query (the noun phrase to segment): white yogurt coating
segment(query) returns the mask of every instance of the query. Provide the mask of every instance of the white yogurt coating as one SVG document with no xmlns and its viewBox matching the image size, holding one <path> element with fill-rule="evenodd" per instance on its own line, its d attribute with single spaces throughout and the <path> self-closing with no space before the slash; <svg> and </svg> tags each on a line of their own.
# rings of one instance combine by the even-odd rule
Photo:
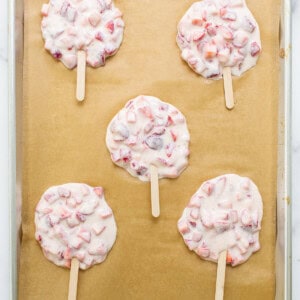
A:
<svg viewBox="0 0 300 300">
<path fill-rule="evenodd" d="M 35 237 L 42 247 L 43 252 L 47 259 L 59 266 L 70 268 L 71 258 L 78 258 L 80 269 L 86 269 L 95 264 L 103 262 L 114 243 L 116 239 L 117 228 L 111 208 L 106 203 L 102 187 L 93 188 L 85 184 L 77 183 L 69 183 L 49 188 L 42 196 L 35 210 L 35 218 L 36 230 Z"/>
<path fill-rule="evenodd" d="M 188 164 L 189 146 L 190 137 L 185 118 L 181 112 L 172 105 L 162 101 L 152 96 L 144 96 L 142 95 L 127 102 L 124 108 L 120 110 L 112 120 L 107 128 L 106 143 L 111 155 L 112 161 L 119 166 L 127 170 L 132 176 L 137 177 L 143 181 L 150 181 L 150 165 L 157 166 L 159 178 L 173 178 L 178 177 Z"/>
<path fill-rule="evenodd" d="M 177 43 L 182 52 L 182 57 L 196 73 L 200 74 L 206 78 L 215 79 L 222 79 L 223 67 L 230 67 L 232 75 L 239 76 L 252 67 L 255 66 L 259 55 L 261 51 L 261 45 L 259 27 L 253 16 L 247 7 L 244 0 L 202 0 L 204 1 L 194 3 L 188 10 L 179 23 L 178 28 Z"/>
<path fill-rule="evenodd" d="M 99 67 L 104 65 L 106 58 L 115 54 L 120 46 L 123 36 L 124 24 L 120 10 L 116 8 L 111 0 L 50 0 L 49 4 L 43 4 L 41 12 L 43 16 L 41 27 L 43 37 L 45 41 L 45 47 L 52 55 L 55 59 L 60 60 L 69 70 L 77 66 L 77 50 L 84 50 L 86 53 L 86 60 L 87 64 L 93 67 Z"/>
<path fill-rule="evenodd" d="M 250 257 L 252 253 L 260 250 L 259 235 L 263 213 L 263 206 L 261 196 L 257 187 L 249 178 L 240 176 L 233 174 L 227 174 L 204 182 L 198 190 L 192 197 L 188 205 L 184 210 L 182 216 L 178 222 L 178 229 L 189 249 L 194 251 L 203 259 L 217 262 L 219 255 L 222 251 L 227 250 L 227 264 L 235 266 L 244 262 Z"/>
</svg>

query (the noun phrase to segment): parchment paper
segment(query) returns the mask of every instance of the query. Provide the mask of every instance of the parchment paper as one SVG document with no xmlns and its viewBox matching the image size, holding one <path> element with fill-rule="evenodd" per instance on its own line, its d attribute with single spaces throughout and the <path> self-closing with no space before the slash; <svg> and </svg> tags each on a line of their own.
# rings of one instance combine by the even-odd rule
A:
<svg viewBox="0 0 300 300">
<path fill-rule="evenodd" d="M 274 299 L 275 281 L 274 261 L 276 220 L 275 211 L 276 199 L 277 110 L 279 85 L 278 38 L 280 0 L 248 0 L 248 5 L 260 26 L 263 50 L 256 67 L 250 70 L 240 78 L 234 78 L 234 93 L 237 103 L 233 111 L 227 111 L 224 106 L 222 81 L 209 81 L 194 73 L 180 57 L 180 52 L 175 42 L 177 24 L 193 0 L 164 0 L 114 1 L 123 13 L 126 26 L 123 44 L 115 57 L 108 59 L 105 68 L 87 69 L 86 100 L 80 104 L 75 101 L 76 70 L 70 71 L 50 56 L 44 49 L 40 29 L 40 9 L 44 0 L 25 1 L 25 29 L 23 139 L 23 231 L 19 285 L 19 299 L 25 300 L 44 299 L 67 299 L 69 270 L 58 267 L 46 259 L 34 237 L 34 210 L 44 190 L 51 186 L 68 182 L 84 182 L 92 186 L 104 186 L 107 201 L 114 211 L 118 229 L 117 241 L 105 262 L 79 274 L 78 299 L 214 299 L 216 272 L 217 265 L 203 260 L 188 250 L 177 230 L 177 221 L 190 198 L 204 180 L 226 173 L 234 173 L 250 177 L 258 186 L 263 197 L 264 211 L 261 234 L 261 250 L 252 256 L 248 262 L 234 268 L 226 267 L 225 299 Z M 157 221 L 152 218 L 150 212 L 150 185 L 130 176 L 127 172 L 113 164 L 105 145 L 106 128 L 110 120 L 127 101 L 140 94 L 153 95 L 178 107 L 186 117 L 191 136 L 189 168 L 177 179 L 164 179 L 160 181 L 161 215 Z"/>
</svg>

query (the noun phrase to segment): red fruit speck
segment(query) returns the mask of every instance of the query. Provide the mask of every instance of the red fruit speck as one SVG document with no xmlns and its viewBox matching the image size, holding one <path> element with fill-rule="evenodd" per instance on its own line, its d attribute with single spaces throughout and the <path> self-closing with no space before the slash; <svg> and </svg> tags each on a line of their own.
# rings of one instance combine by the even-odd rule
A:
<svg viewBox="0 0 300 300">
<path fill-rule="evenodd" d="M 259 54 L 261 49 L 260 50 L 260 46 L 255 42 L 251 43 L 250 49 L 251 55 L 253 57 Z"/>
<path fill-rule="evenodd" d="M 171 116 L 168 115 L 168 118 L 166 126 L 168 127 L 169 126 L 173 124 L 174 124 L 174 122 Z"/>
<path fill-rule="evenodd" d="M 62 53 L 58 50 L 57 50 L 53 53 L 52 54 L 55 59 L 60 59 L 62 57 Z"/>
<path fill-rule="evenodd" d="M 100 40 L 98 41 L 103 41 L 103 37 L 101 33 L 99 32 L 97 32 L 95 36 L 95 39 Z"/>
<path fill-rule="evenodd" d="M 111 21 L 106 24 L 106 28 L 111 32 L 109 33 L 113 33 L 114 31 L 114 23 L 115 22 Z"/>
</svg>

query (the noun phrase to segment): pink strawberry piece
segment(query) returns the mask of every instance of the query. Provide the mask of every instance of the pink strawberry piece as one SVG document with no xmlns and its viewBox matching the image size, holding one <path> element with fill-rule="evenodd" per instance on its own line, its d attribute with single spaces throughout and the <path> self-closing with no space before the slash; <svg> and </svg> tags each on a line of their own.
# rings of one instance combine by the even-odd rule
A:
<svg viewBox="0 0 300 300">
<path fill-rule="evenodd" d="M 196 207 L 200 208 L 201 204 L 201 200 L 203 197 L 196 195 L 195 196 L 194 195 L 190 201 L 188 206 L 191 207 Z"/>
<path fill-rule="evenodd" d="M 222 8 L 221 10 L 220 8 L 220 15 L 223 20 L 230 21 L 235 21 L 237 17 L 237 14 L 233 11 L 227 10 L 226 8 Z"/>
<path fill-rule="evenodd" d="M 67 222 L 68 226 L 72 228 L 78 225 L 79 223 L 80 225 L 80 219 L 79 221 L 78 217 L 73 214 L 71 217 L 67 218 Z"/>
<path fill-rule="evenodd" d="M 193 35 L 193 40 L 196 41 L 200 41 L 205 35 L 205 31 L 203 30 L 201 31 L 196 31 Z"/>
<path fill-rule="evenodd" d="M 169 161 L 161 157 L 159 157 L 158 156 L 157 161 L 163 165 L 168 167 L 172 167 L 173 165 L 174 164 Z"/>
<path fill-rule="evenodd" d="M 241 184 L 241 186 L 244 190 L 249 191 L 250 186 L 250 182 L 248 178 L 244 178 Z"/>
<path fill-rule="evenodd" d="M 77 235 L 79 237 L 86 242 L 89 243 L 91 239 L 91 235 L 90 231 L 88 231 L 83 228 L 81 228 Z"/>
<path fill-rule="evenodd" d="M 217 220 L 229 220 L 229 215 L 228 211 L 216 211 L 214 214 L 214 219 Z"/>
<path fill-rule="evenodd" d="M 220 26 L 219 29 L 222 35 L 225 40 L 231 40 L 233 39 L 233 35 L 232 31 L 228 28 L 224 26 Z"/>
<path fill-rule="evenodd" d="M 198 247 L 196 251 L 196 253 L 200 256 L 204 257 L 205 258 L 209 256 L 210 254 L 210 250 L 208 248 Z"/>
<path fill-rule="evenodd" d="M 98 31 L 95 36 L 95 40 L 96 39 L 102 42 L 104 40 L 103 35 L 102 33 Z"/>
<path fill-rule="evenodd" d="M 153 116 L 152 111 L 150 107 L 151 106 L 144 106 L 142 107 L 141 107 L 137 110 L 141 113 L 146 117 L 152 119 L 153 119 Z"/>
<path fill-rule="evenodd" d="M 114 55 L 117 51 L 118 49 L 110 45 L 104 48 L 106 49 L 104 50 L 106 55 L 109 56 L 110 56 Z"/>
<path fill-rule="evenodd" d="M 239 243 L 238 245 L 238 249 L 239 249 L 241 254 L 245 254 L 247 251 L 247 250 L 244 246 Z"/>
<path fill-rule="evenodd" d="M 180 231 L 182 234 L 186 234 L 186 233 L 190 232 L 190 228 L 188 226 L 186 222 L 182 221 L 183 222 L 179 222 L 177 226 L 178 226 L 179 233 Z"/>
<path fill-rule="evenodd" d="M 120 149 L 120 153 L 121 159 L 122 159 L 124 163 L 129 163 L 131 161 L 132 157 L 131 150 L 130 152 L 129 148 L 127 149 L 122 148 L 124 149 Z"/>
<path fill-rule="evenodd" d="M 232 201 L 229 199 L 221 199 L 218 203 L 218 205 L 219 207 L 229 209 L 227 208 L 232 208 Z"/>
<path fill-rule="evenodd" d="M 211 215 L 206 209 L 201 209 L 200 214 L 201 221 L 204 226 L 208 228 L 211 228 L 213 224 L 212 220 Z"/>
<path fill-rule="evenodd" d="M 69 54 L 65 55 L 64 62 L 66 66 L 70 69 L 73 69 L 77 64 L 77 58 L 74 54 L 68 55 Z M 68 50 L 72 50 L 73 47 L 69 48 L 68 49 Z"/>
<path fill-rule="evenodd" d="M 41 12 L 42 16 L 48 16 L 49 8 L 49 4 L 43 4 L 42 7 Z"/>
<path fill-rule="evenodd" d="M 244 5 L 244 1 L 242 0 L 231 0 L 230 4 L 229 2 L 229 7 L 242 7 Z"/>
<path fill-rule="evenodd" d="M 66 29 L 66 33 L 70 36 L 77 36 L 77 32 L 75 27 L 73 26 L 71 26 Z"/>
<path fill-rule="evenodd" d="M 71 216 L 71 212 L 66 209 L 62 207 L 63 208 L 60 208 L 58 212 L 60 216 L 61 219 L 65 219 Z"/>
<path fill-rule="evenodd" d="M 54 215 L 47 215 L 46 219 L 46 223 L 49 227 L 53 227 L 57 224 L 58 224 L 60 220 L 58 219 L 60 218 Z"/>
<path fill-rule="evenodd" d="M 119 152 L 115 152 L 111 153 L 111 158 L 113 162 L 117 162 L 121 160 L 121 157 Z"/>
<path fill-rule="evenodd" d="M 249 18 L 245 16 L 243 21 L 242 24 L 242 28 L 249 32 L 250 33 L 252 33 L 255 29 L 256 28 L 255 24 L 250 21 L 252 20 L 249 20 Z"/>
<path fill-rule="evenodd" d="M 134 111 L 128 111 L 126 115 L 127 121 L 130 123 L 135 123 L 136 121 L 136 115 Z"/>
<path fill-rule="evenodd" d="M 192 239 L 193 241 L 198 243 L 199 242 L 200 242 L 203 236 L 201 232 L 194 232 L 192 236 Z"/>
<path fill-rule="evenodd" d="M 75 249 L 78 249 L 82 246 L 83 242 L 81 238 L 75 237 L 72 236 L 70 240 L 69 246 Z"/>
<path fill-rule="evenodd" d="M 131 146 L 136 145 L 138 140 L 137 136 L 130 136 L 125 142 L 125 144 Z"/>
<path fill-rule="evenodd" d="M 93 12 L 93 14 L 92 12 L 88 18 L 89 21 L 92 26 L 95 27 L 98 25 L 101 19 L 101 15 L 97 12 Z"/>
<path fill-rule="evenodd" d="M 252 57 L 254 57 L 258 55 L 260 53 L 261 49 L 259 45 L 258 46 L 257 42 L 252 42 L 250 48 L 250 52 Z"/>
<path fill-rule="evenodd" d="M 193 208 L 190 213 L 190 215 L 193 219 L 197 220 L 199 217 L 199 209 L 195 208 Z"/>
<path fill-rule="evenodd" d="M 64 259 L 67 259 L 68 260 L 72 258 L 72 255 L 71 250 L 68 246 L 64 252 Z"/>
<path fill-rule="evenodd" d="M 203 22 L 203 20 L 201 19 L 193 19 L 192 22 L 193 25 L 198 26 L 202 26 Z"/>
<path fill-rule="evenodd" d="M 246 209 L 244 209 L 241 214 L 241 221 L 244 226 L 248 226 L 252 225 L 252 219 L 250 214 L 248 210 Z"/>
<path fill-rule="evenodd" d="M 177 134 L 173 131 L 175 130 L 170 130 L 171 135 L 174 142 L 176 142 L 177 138 Z"/>
<path fill-rule="evenodd" d="M 167 145 L 166 148 L 166 153 L 167 157 L 171 157 L 176 146 L 174 143 L 171 143 Z"/>
<path fill-rule="evenodd" d="M 164 126 L 157 126 L 157 128 L 156 126 L 152 132 L 154 135 L 163 135 L 165 133 L 166 129 Z"/>
<path fill-rule="evenodd" d="M 202 186 L 202 188 L 201 186 L 202 191 L 206 193 L 206 195 L 210 196 L 212 193 L 214 189 L 214 184 L 213 184 L 209 182 L 205 182 Z"/>
<path fill-rule="evenodd" d="M 219 51 L 217 54 L 217 56 L 220 62 L 225 63 L 229 60 L 230 56 L 230 52 L 229 48 L 224 48 L 220 50 Z"/>
<path fill-rule="evenodd" d="M 192 57 L 187 60 L 188 63 L 193 69 L 196 68 L 197 62 L 198 64 L 198 59 L 196 57 Z"/>
<path fill-rule="evenodd" d="M 100 235 L 105 229 L 107 227 L 99 223 L 95 223 L 94 225 L 93 223 L 92 229 L 96 235 Z"/>
<path fill-rule="evenodd" d="M 104 208 L 100 210 L 99 213 L 101 218 L 105 219 L 112 216 L 112 210 L 109 208 Z"/>
<path fill-rule="evenodd" d="M 233 259 L 229 251 L 227 251 L 226 259 L 226 263 L 229 264 L 231 264 L 233 261 Z"/>
<path fill-rule="evenodd" d="M 207 23 L 205 27 L 209 36 L 216 36 L 217 32 L 217 28 L 210 23 Z"/>
<path fill-rule="evenodd" d="M 76 251 L 75 257 L 80 261 L 82 261 L 80 262 L 84 261 L 85 256 L 85 252 L 83 251 Z"/>
<path fill-rule="evenodd" d="M 214 222 L 214 227 L 218 233 L 221 233 L 229 229 L 230 225 L 230 223 L 228 221 L 224 220 L 219 220 Z"/>
<path fill-rule="evenodd" d="M 65 264 L 64 264 L 66 268 L 71 268 L 71 260 L 69 260 L 65 261 Z"/>
<path fill-rule="evenodd" d="M 109 21 L 106 25 L 106 27 L 111 34 L 114 33 L 115 28 L 114 23 L 113 21 Z"/>
<path fill-rule="evenodd" d="M 169 114 L 168 116 L 167 122 L 166 126 L 168 127 L 174 124 L 174 122 L 171 116 Z"/>
<path fill-rule="evenodd" d="M 211 43 L 206 43 L 203 48 L 204 56 L 207 59 L 211 59 L 215 57 L 217 53 L 217 48 L 215 44 Z"/>
<path fill-rule="evenodd" d="M 247 35 L 243 32 L 242 31 L 238 31 L 238 33 L 237 31 L 234 37 L 233 44 L 233 45 L 238 48 L 242 48 L 242 47 L 246 46 L 246 43 L 247 45 L 249 39 Z"/>
<path fill-rule="evenodd" d="M 86 220 L 86 216 L 78 211 L 76 213 L 76 218 L 81 222 L 85 222 Z"/>
<path fill-rule="evenodd" d="M 144 130 L 144 131 L 146 134 L 150 132 L 154 127 L 154 123 L 153 122 L 149 122 L 145 125 Z"/>
<path fill-rule="evenodd" d="M 94 208 L 92 203 L 90 202 L 86 202 L 84 203 L 79 207 L 78 212 L 84 215 L 89 215 L 93 213 L 94 212 Z"/>
<path fill-rule="evenodd" d="M 58 189 L 58 193 L 61 198 L 68 198 L 72 195 L 71 194 L 70 190 L 67 189 L 63 187 L 59 187 Z"/>
<path fill-rule="evenodd" d="M 104 243 L 100 243 L 99 245 L 92 247 L 91 246 L 88 250 L 89 254 L 94 255 L 106 255 L 107 253 L 107 248 Z"/>
<path fill-rule="evenodd" d="M 52 208 L 48 207 L 44 207 L 40 208 L 38 207 L 37 206 L 36 211 L 40 213 L 41 216 L 44 216 L 52 212 L 53 210 Z"/>
<path fill-rule="evenodd" d="M 102 187 L 96 187 L 92 190 L 96 193 L 96 195 L 101 198 L 103 197 L 103 194 L 104 192 Z"/>
</svg>

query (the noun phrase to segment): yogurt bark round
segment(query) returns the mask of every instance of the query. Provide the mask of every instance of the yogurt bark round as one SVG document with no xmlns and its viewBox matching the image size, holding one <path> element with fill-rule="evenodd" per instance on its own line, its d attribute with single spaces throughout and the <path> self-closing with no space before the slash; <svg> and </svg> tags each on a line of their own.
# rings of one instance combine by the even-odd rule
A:
<svg viewBox="0 0 300 300">
<path fill-rule="evenodd" d="M 249 178 L 243 177 L 233 174 L 227 174 L 204 182 L 198 190 L 192 197 L 188 205 L 184 210 L 182 216 L 178 222 L 178 229 L 189 249 L 195 251 L 197 255 L 206 260 L 217 262 L 219 255 L 222 251 L 227 250 L 227 263 L 235 266 L 244 262 L 250 257 L 252 253 L 260 250 L 259 235 L 263 213 L 263 206 L 261 196 L 257 187 Z"/>
<path fill-rule="evenodd" d="M 150 181 L 150 166 L 153 165 L 158 168 L 158 178 L 173 178 L 178 177 L 188 164 L 189 146 L 190 137 L 185 118 L 181 112 L 172 105 L 162 101 L 152 96 L 139 96 L 132 100 L 128 101 L 124 108 L 120 110 L 110 123 L 107 130 L 106 141 L 107 146 L 110 152 L 112 161 L 117 165 L 127 170 L 132 176 L 137 177 L 143 181 Z"/>
<path fill-rule="evenodd" d="M 222 79 L 223 67 L 230 67 L 232 75 L 239 76 L 246 71 L 255 65 L 261 50 L 260 33 L 258 25 L 253 16 L 247 7 L 244 0 L 202 0 L 204 1 L 194 3 L 188 10 L 179 23 L 178 28 L 177 43 L 182 52 L 182 57 L 194 71 L 206 78 L 215 79 Z"/>
<path fill-rule="evenodd" d="M 43 4 L 41 12 L 43 16 L 41 25 L 42 35 L 45 41 L 45 47 L 52 55 L 56 59 L 61 61 L 67 68 L 72 69 L 77 65 L 77 52 L 83 49 L 86 53 L 86 60 L 87 64 L 93 67 L 99 67 L 104 65 L 106 58 L 115 54 L 122 43 L 124 24 L 120 10 L 116 8 L 111 0 L 50 0 L 49 4 Z"/>
<path fill-rule="evenodd" d="M 117 228 L 111 208 L 106 203 L 102 187 L 97 187 L 93 188 L 85 184 L 77 183 L 69 183 L 49 188 L 42 196 L 35 210 L 35 220 L 36 230 L 35 237 L 42 247 L 43 252 L 47 259 L 59 266 L 70 268 L 72 258 L 77 258 L 80 262 L 79 267 L 84 270 L 92 266 L 105 260 L 116 239 Z"/>
</svg>

